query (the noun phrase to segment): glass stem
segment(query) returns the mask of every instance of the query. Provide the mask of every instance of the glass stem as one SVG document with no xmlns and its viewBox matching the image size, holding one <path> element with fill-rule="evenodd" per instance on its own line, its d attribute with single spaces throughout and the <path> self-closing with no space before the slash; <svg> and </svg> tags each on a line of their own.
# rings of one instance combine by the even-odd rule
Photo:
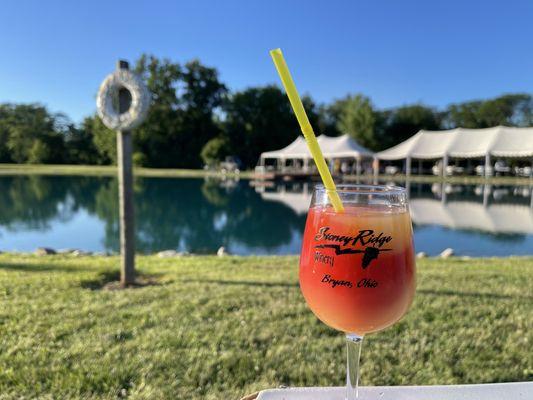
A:
<svg viewBox="0 0 533 400">
<path fill-rule="evenodd" d="M 358 398 L 359 371 L 359 366 L 361 350 L 363 339 L 363 337 L 355 334 L 346 334 L 347 362 L 347 377 L 346 400 L 354 400 Z"/>
</svg>

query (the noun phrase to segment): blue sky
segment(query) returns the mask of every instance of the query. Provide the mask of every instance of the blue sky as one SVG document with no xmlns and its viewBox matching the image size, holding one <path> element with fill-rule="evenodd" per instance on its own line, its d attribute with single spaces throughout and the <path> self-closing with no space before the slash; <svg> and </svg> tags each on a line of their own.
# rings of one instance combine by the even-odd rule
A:
<svg viewBox="0 0 533 400">
<path fill-rule="evenodd" d="M 0 15 L 0 102 L 41 102 L 54 111 L 63 111 L 77 122 L 95 111 L 95 93 L 104 76 L 112 71 L 117 58 L 135 59 L 144 52 L 182 62 L 195 58 L 219 70 L 221 79 L 232 90 L 279 82 L 268 54 L 269 48 L 282 47 L 298 87 L 320 102 L 327 102 L 353 92 L 360 92 L 370 96 L 377 107 L 384 108 L 417 102 L 443 107 L 450 103 L 494 96 L 509 92 L 533 92 L 533 1 L 421 1 L 313 1 L 309 0 L 259 1 L 250 0 L 220 1 L 47 1 L 3 0 Z"/>
</svg>

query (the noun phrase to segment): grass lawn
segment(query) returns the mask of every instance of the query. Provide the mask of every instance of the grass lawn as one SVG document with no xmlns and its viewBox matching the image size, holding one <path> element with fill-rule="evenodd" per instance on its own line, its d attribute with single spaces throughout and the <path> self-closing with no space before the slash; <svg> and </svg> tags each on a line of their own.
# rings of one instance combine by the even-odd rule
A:
<svg viewBox="0 0 533 400">
<path fill-rule="evenodd" d="M 116 166 L 86 165 L 45 165 L 23 164 L 0 164 L 0 175 L 55 175 L 53 176 L 61 175 L 74 176 L 78 175 L 89 176 L 117 176 Z M 244 179 L 252 177 L 253 172 L 249 171 L 243 171 L 238 174 L 232 173 L 223 174 L 217 171 L 212 170 L 194 169 L 174 169 L 152 168 L 145 168 L 135 167 L 134 172 L 135 176 L 152 177 L 174 177 L 178 178 L 183 177 L 189 178 L 202 177 L 239 177 Z"/>
<path fill-rule="evenodd" d="M 4 164 L 0 163 L 0 176 L 5 175 L 61 175 L 74 176 L 78 175 L 89 176 L 117 176 L 116 166 L 67 165 L 44 165 L 22 164 Z M 442 177 L 430 175 L 412 175 L 408 178 L 410 182 L 423 182 L 427 183 L 442 182 L 461 184 L 527 185 L 533 184 L 533 180 L 526 177 L 500 176 L 487 178 L 478 176 L 456 176 Z M 134 168 L 134 172 L 135 176 L 152 177 L 198 178 L 205 177 L 238 177 L 244 179 L 254 179 L 254 171 L 241 171 L 238 175 L 233 173 L 223 174 L 219 172 L 211 170 L 195 169 L 172 169 L 150 168 Z M 407 178 L 405 175 L 379 175 L 378 180 L 387 182 L 391 181 L 398 182 L 405 182 Z M 372 176 L 367 176 L 359 177 L 355 175 L 347 175 L 342 178 L 348 182 L 358 182 L 359 180 L 370 181 L 374 180 Z"/>
<path fill-rule="evenodd" d="M 161 259 L 151 256 L 138 257 L 139 270 L 158 285 L 120 291 L 96 289 L 104 282 L 115 276 L 118 258 L 53 256 L 39 257 L 28 255 L 0 254 L 0 398 L 81 399 L 234 399 L 261 389 L 283 385 L 342 385 L 344 381 L 344 343 L 342 335 L 321 324 L 306 307 L 297 284 L 297 257 L 192 257 L 177 259 Z M 533 380 L 533 258 L 439 260 L 426 258 L 418 263 L 418 287 L 415 301 L 408 315 L 393 327 L 365 338 L 362 360 L 362 384 L 367 385 L 407 385 L 473 383 Z"/>
</svg>

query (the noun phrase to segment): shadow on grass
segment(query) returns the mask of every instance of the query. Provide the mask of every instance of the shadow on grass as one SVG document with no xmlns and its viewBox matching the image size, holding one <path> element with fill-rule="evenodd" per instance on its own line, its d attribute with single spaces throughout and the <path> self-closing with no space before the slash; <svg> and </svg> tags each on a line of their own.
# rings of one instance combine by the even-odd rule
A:
<svg viewBox="0 0 533 400">
<path fill-rule="evenodd" d="M 452 296 L 467 297 L 485 299 L 497 299 L 514 300 L 518 299 L 529 300 L 533 300 L 533 296 L 512 295 L 508 295 L 492 293 L 464 292 L 448 290 L 437 290 L 419 289 L 416 294 L 422 294 L 436 296 Z M 300 284 L 296 283 L 274 282 L 250 281 L 224 280 L 201 279 L 188 279 L 179 281 L 185 283 L 194 283 L 228 285 L 258 286 L 269 287 L 283 287 L 298 288 Z"/>
<path fill-rule="evenodd" d="M 0 262 L 0 270 L 6 270 L 28 272 L 66 272 L 71 273 L 89 271 L 89 268 L 82 266 L 64 265 L 52 264 L 48 263 L 44 265 L 40 264 L 26 263 L 17 263 L 19 262 L 10 263 Z"/>
<path fill-rule="evenodd" d="M 188 283 L 208 283 L 224 285 L 237 285 L 252 286 L 275 287 L 292 287 L 296 288 L 300 286 L 296 283 L 274 282 L 248 281 L 224 280 L 200 279 L 194 280 L 182 280 L 179 282 Z"/>
<path fill-rule="evenodd" d="M 120 270 L 108 270 L 106 271 L 101 271 L 96 279 L 93 279 L 81 281 L 80 286 L 83 288 L 93 290 L 113 290 L 124 289 L 120 283 Z M 135 283 L 127 286 L 127 288 L 139 288 L 149 286 L 158 286 L 164 284 L 160 281 L 162 274 L 143 274 L 137 272 Z M 164 282 L 169 283 L 171 282 Z"/>
<path fill-rule="evenodd" d="M 500 299 L 511 300 L 521 299 L 528 300 L 533 300 L 533 296 L 512 295 L 508 295 L 493 293 L 464 292 L 449 290 L 435 290 L 421 289 L 416 292 L 418 294 L 423 294 L 435 296 L 452 296 L 467 297 L 483 299 L 495 299 L 502 300 Z"/>
</svg>

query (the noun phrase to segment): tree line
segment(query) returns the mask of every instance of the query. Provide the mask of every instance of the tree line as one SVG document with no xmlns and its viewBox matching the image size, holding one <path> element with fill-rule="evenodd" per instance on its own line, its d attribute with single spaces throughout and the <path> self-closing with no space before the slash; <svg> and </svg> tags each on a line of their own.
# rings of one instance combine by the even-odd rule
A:
<svg viewBox="0 0 533 400">
<path fill-rule="evenodd" d="M 143 54 L 135 63 L 135 71 L 143 77 L 152 95 L 152 102 L 146 121 L 133 132 L 134 144 L 134 163 L 139 166 L 162 168 L 198 168 L 206 164 L 214 164 L 228 156 L 235 156 L 246 169 L 255 166 L 261 152 L 281 148 L 293 141 L 300 131 L 284 92 L 275 85 L 252 87 L 232 93 L 219 78 L 218 71 L 195 60 L 183 64 Z M 390 147 L 408 138 L 421 129 L 436 130 L 458 127 L 481 128 L 499 125 L 514 126 L 529 126 L 533 124 L 533 100 L 531 95 L 519 93 L 502 95 L 496 98 L 453 104 L 442 110 L 419 103 L 383 110 L 376 108 L 369 97 L 359 94 L 350 95 L 327 104 L 317 104 L 309 95 L 302 98 L 315 132 L 332 136 L 347 133 L 364 146 L 376 151 Z M 116 135 L 104 126 L 96 114 L 85 118 L 81 124 L 75 124 L 63 113 L 52 113 L 40 104 L 0 104 L 0 163 L 114 164 L 116 155 Z"/>
</svg>

